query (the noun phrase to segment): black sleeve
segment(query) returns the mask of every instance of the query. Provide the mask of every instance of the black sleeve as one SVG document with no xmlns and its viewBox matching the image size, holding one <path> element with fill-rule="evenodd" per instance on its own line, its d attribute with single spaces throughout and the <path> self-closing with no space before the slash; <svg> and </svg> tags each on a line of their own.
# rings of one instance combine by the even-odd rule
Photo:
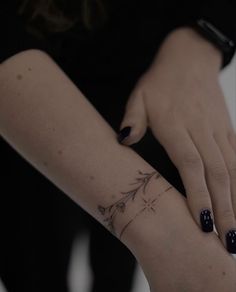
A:
<svg viewBox="0 0 236 292">
<path fill-rule="evenodd" d="M 22 51 L 29 49 L 35 49 L 46 50 L 47 49 L 44 43 L 39 40 L 28 32 L 25 28 L 24 22 L 22 18 L 17 14 L 16 6 L 13 0 L 11 4 L 2 4 L 8 1 L 4 1 L 1 3 L 0 14 L 0 40 L 1 38 L 0 45 L 0 63 L 6 59 Z"/>
</svg>

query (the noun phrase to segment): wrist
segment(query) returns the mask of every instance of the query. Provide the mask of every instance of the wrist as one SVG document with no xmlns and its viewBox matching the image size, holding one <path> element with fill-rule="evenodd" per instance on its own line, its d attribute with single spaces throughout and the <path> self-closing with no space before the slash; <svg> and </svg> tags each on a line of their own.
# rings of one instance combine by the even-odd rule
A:
<svg viewBox="0 0 236 292">
<path fill-rule="evenodd" d="M 173 191 L 176 192 L 174 188 L 162 177 L 160 179 L 152 182 L 149 186 L 145 195 L 140 198 L 141 199 L 139 205 L 137 202 L 137 208 L 132 210 L 131 215 L 132 225 L 130 224 L 129 228 L 122 233 L 121 241 L 136 255 L 142 254 L 147 248 L 149 249 L 152 247 L 156 249 L 161 249 L 162 246 L 166 241 L 168 231 L 166 229 L 168 222 L 168 212 L 165 205 L 169 203 L 173 194 Z M 165 219 L 165 223 L 163 222 Z"/>
<path fill-rule="evenodd" d="M 192 45 L 199 49 L 199 53 L 201 53 L 203 57 L 206 57 L 206 60 L 211 60 L 219 69 L 221 66 L 221 62 L 222 64 L 223 57 L 222 53 L 219 48 L 216 48 L 216 46 L 212 44 L 209 40 L 206 39 L 196 31 L 192 28 L 185 27 L 183 33 L 184 33 L 186 37 L 186 41 L 192 42 Z"/>
<path fill-rule="evenodd" d="M 118 217 L 116 221 L 116 236 L 136 255 L 141 253 L 155 242 L 155 249 L 157 244 L 165 241 L 164 234 L 166 234 L 165 225 L 163 222 L 164 219 L 168 224 L 168 220 L 165 217 L 165 211 L 166 205 L 170 202 L 173 192 L 177 192 L 158 172 L 154 170 L 154 172 L 149 172 L 150 176 L 146 182 L 145 192 L 143 187 L 141 187 L 133 200 L 131 199 L 130 203 L 125 205 L 125 212 Z"/>
<path fill-rule="evenodd" d="M 174 30 L 168 34 L 163 44 L 163 50 L 171 47 L 175 50 L 177 54 L 181 54 L 186 60 L 187 64 L 191 64 L 192 66 L 197 68 L 201 67 L 203 71 L 204 70 L 209 70 L 213 72 L 219 72 L 221 67 L 223 57 L 221 51 L 217 48 L 210 42 L 203 37 L 191 27 L 179 27 Z"/>
<path fill-rule="evenodd" d="M 213 23 L 209 22 L 208 19 L 201 18 L 191 23 L 189 23 L 190 28 L 191 27 L 197 32 L 221 51 L 222 56 L 222 60 L 221 69 L 222 69 L 229 64 L 233 57 L 236 49 L 234 40 L 228 37 L 225 33 L 225 32 L 221 30 L 222 26 L 221 27 L 221 28 L 216 27 Z"/>
<path fill-rule="evenodd" d="M 183 229 L 183 225 L 188 226 L 186 218 L 190 218 L 191 223 L 192 223 L 188 209 L 183 196 L 171 185 L 162 177 L 157 180 L 151 182 L 144 198 L 146 201 L 150 202 L 146 208 L 146 210 L 137 216 L 134 215 L 139 213 L 139 206 L 133 213 L 132 218 L 135 218 L 127 229 L 122 235 L 121 240 L 131 251 L 141 263 L 148 262 L 149 258 L 155 254 L 157 258 L 162 255 L 165 250 L 168 250 L 168 244 L 172 243 L 174 238 L 180 234 Z M 145 204 L 143 201 L 142 208 Z"/>
</svg>

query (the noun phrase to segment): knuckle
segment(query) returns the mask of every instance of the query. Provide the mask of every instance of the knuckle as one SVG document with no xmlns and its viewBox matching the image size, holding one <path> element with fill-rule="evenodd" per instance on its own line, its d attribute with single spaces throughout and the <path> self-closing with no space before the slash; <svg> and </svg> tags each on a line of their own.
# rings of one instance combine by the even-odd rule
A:
<svg viewBox="0 0 236 292">
<path fill-rule="evenodd" d="M 228 169 L 230 177 L 233 179 L 236 179 L 236 160 L 232 162 Z"/>
<path fill-rule="evenodd" d="M 202 167 L 202 161 L 199 155 L 193 152 L 188 152 L 183 155 L 181 160 L 181 164 L 186 167 L 187 165 L 187 167 L 198 168 Z"/>
<path fill-rule="evenodd" d="M 209 168 L 209 173 L 211 177 L 220 183 L 227 184 L 229 181 L 229 175 L 227 169 L 222 165 L 216 165 Z"/>
<path fill-rule="evenodd" d="M 200 186 L 196 188 L 192 191 L 194 197 L 196 197 L 199 202 L 201 201 L 205 201 L 207 197 L 208 198 L 209 198 L 209 194 L 208 190 L 204 187 L 200 187 Z"/>
</svg>

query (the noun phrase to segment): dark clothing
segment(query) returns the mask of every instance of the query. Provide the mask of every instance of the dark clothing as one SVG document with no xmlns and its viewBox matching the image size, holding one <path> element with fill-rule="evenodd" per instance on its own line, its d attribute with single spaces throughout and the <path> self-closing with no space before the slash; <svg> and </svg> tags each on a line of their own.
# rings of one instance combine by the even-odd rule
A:
<svg viewBox="0 0 236 292">
<path fill-rule="evenodd" d="M 0 23 L 1 38 L 0 53 L 0 62 L 20 51 L 31 48 L 36 48 L 47 51 L 103 116 L 108 123 L 117 131 L 123 115 L 125 103 L 137 80 L 149 65 L 166 35 L 176 27 L 186 25 L 200 17 L 205 17 L 236 42 L 236 22 L 234 14 L 233 1 L 179 1 L 173 2 L 164 0 L 148 1 L 132 0 L 124 2 L 112 0 L 113 7 L 111 17 L 103 28 L 93 33 L 89 33 L 77 26 L 66 32 L 49 34 L 43 42 L 30 34 L 25 28 L 25 20 L 16 14 L 17 1 L 1 2 Z M 2 183 L 1 194 L 1 225 L 0 274 L 9 292 L 21 291 L 28 292 L 50 291 L 66 292 L 66 273 L 72 241 L 78 231 L 88 227 L 91 231 L 90 252 L 90 261 L 94 275 L 93 292 L 119 291 L 126 292 L 130 291 L 135 263 L 133 256 L 120 242 L 90 217 L 11 148 L 3 139 L 0 143 Z M 185 191 L 178 172 L 165 151 L 149 130 L 141 141 L 131 147 L 166 178 L 179 192 L 185 195 Z"/>
<path fill-rule="evenodd" d="M 178 1 L 158 0 L 130 0 L 125 2 L 112 0 L 108 0 L 110 15 L 109 19 L 102 28 L 94 32 L 89 32 L 78 24 L 67 32 L 61 33 L 48 33 L 46 40 L 41 40 L 34 37 L 26 28 L 26 20 L 19 16 L 16 11 L 20 1 L 18 0 L 2 1 L 0 9 L 0 30 L 1 34 L 0 62 L 6 58 L 22 50 L 30 48 L 39 48 L 48 52 L 64 70 L 75 78 L 78 78 L 78 74 L 84 76 L 97 79 L 103 75 L 120 75 L 129 74 L 133 72 L 139 73 L 146 68 L 151 61 L 154 54 L 167 34 L 175 28 L 181 26 L 186 25 L 199 18 L 204 18 L 209 21 L 236 43 L 236 22 L 235 17 L 236 5 L 234 0 L 206 0 L 197 0 L 193 1 L 183 0 Z"/>
</svg>

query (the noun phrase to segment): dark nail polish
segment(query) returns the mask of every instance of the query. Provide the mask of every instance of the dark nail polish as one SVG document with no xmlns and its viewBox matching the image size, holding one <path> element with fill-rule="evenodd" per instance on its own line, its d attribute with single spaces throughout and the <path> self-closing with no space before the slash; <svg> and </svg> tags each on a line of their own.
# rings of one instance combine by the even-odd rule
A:
<svg viewBox="0 0 236 292">
<path fill-rule="evenodd" d="M 126 127 L 122 129 L 119 133 L 117 138 L 119 143 L 120 143 L 127 137 L 128 137 L 131 131 L 131 127 Z"/>
<path fill-rule="evenodd" d="M 235 229 L 231 229 L 226 235 L 226 239 L 227 249 L 230 253 L 236 254 L 236 231 Z"/>
<path fill-rule="evenodd" d="M 200 216 L 200 220 L 202 228 L 203 231 L 206 232 L 212 232 L 213 230 L 213 220 L 211 216 L 211 211 L 207 209 L 206 209 L 202 211 L 201 210 Z"/>
</svg>

